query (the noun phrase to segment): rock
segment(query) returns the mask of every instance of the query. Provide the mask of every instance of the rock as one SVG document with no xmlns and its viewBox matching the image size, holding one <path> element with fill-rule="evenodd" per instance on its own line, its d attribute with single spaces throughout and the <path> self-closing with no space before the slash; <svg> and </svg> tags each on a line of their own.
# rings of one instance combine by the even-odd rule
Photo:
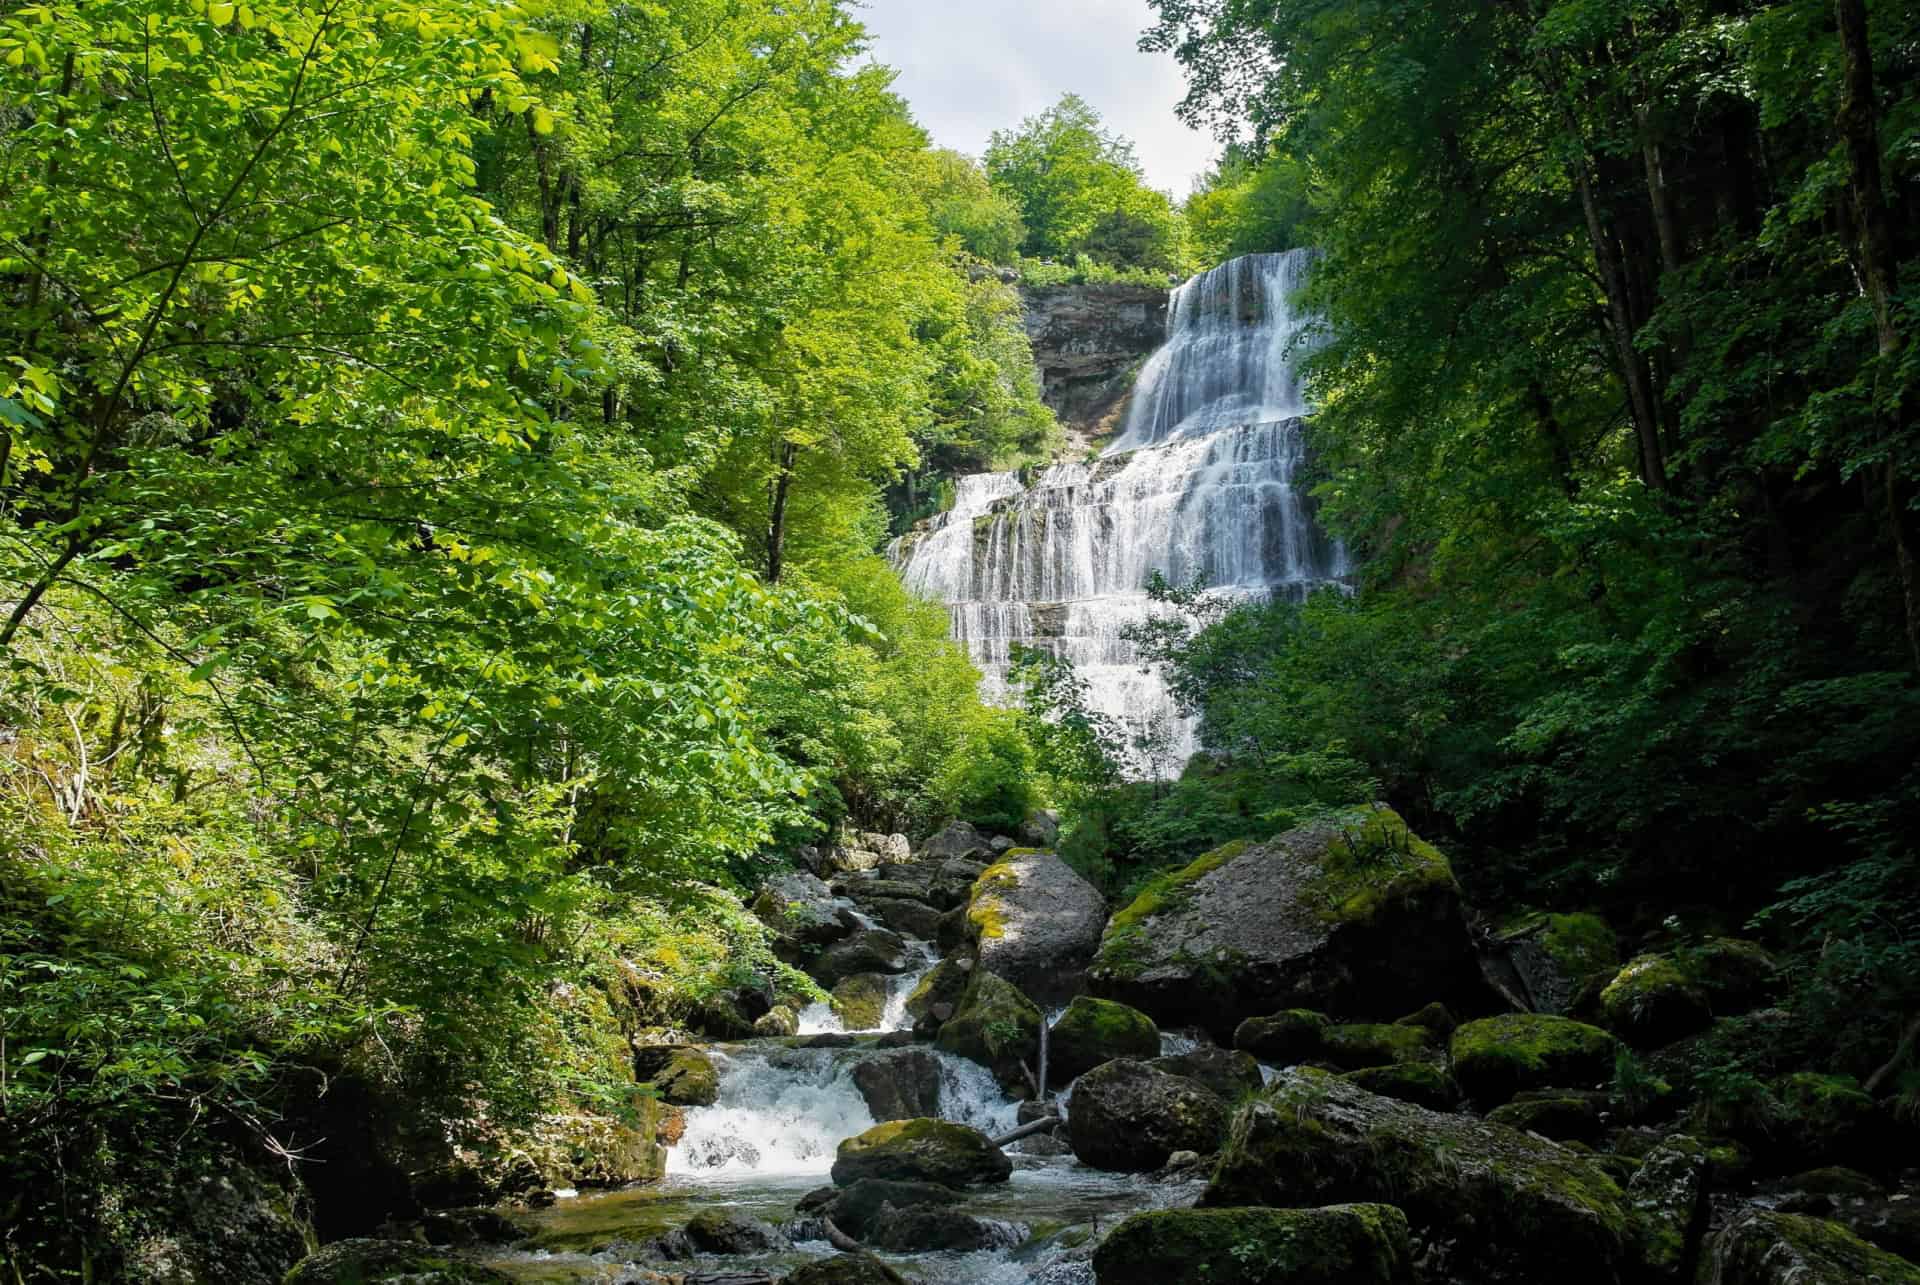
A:
<svg viewBox="0 0 1920 1285">
<path fill-rule="evenodd" d="M 876 1229 L 867 1239 L 872 1248 L 898 1253 L 971 1252 L 1012 1247 L 1027 1238 L 1025 1229 L 1012 1224 L 974 1217 L 946 1205 L 923 1205 L 899 1209 L 888 1206 Z"/>
<path fill-rule="evenodd" d="M 835 1184 L 848 1185 L 865 1178 L 874 1178 L 933 1183 L 958 1187 L 972 1184 L 1006 1181 L 1011 1173 L 1011 1161 L 978 1130 L 936 1119 L 920 1118 L 885 1123 L 840 1143 L 831 1172 Z"/>
<path fill-rule="evenodd" d="M 1033 849 L 1013 849 L 976 880 L 966 913 L 968 937 L 975 942 L 980 965 L 1013 983 L 1041 1003 L 1064 1002 L 1083 989 L 1085 970 L 1099 947 L 1106 918 L 1106 901 L 1096 889 L 1055 854 Z"/>
<path fill-rule="evenodd" d="M 1324 1033 L 1333 1023 L 1322 1013 L 1295 1008 L 1264 1017 L 1251 1017 L 1240 1023 L 1233 1036 L 1234 1047 L 1265 1061 L 1279 1065 L 1289 1065 L 1317 1058 L 1320 1054 Z"/>
<path fill-rule="evenodd" d="M 1561 1094 L 1549 1090 L 1527 1095 L 1490 1111 L 1485 1118 L 1490 1122 L 1532 1133 L 1557 1141 L 1596 1142 L 1605 1131 L 1606 1095 L 1597 1093 L 1579 1094 Z"/>
<path fill-rule="evenodd" d="M 682 1230 L 685 1239 L 695 1254 L 705 1254 L 735 1256 L 781 1252 L 791 1248 L 788 1238 L 774 1227 L 736 1211 L 721 1209 L 709 1209 L 698 1212 Z"/>
<path fill-rule="evenodd" d="M 634 1057 L 634 1074 L 637 1081 L 654 1085 L 660 1099 L 671 1106 L 711 1106 L 718 1098 L 718 1072 L 709 1056 L 698 1048 L 681 1044 L 637 1047 Z"/>
<path fill-rule="evenodd" d="M 979 860 L 991 855 L 990 841 L 968 822 L 955 821 L 925 841 L 918 854 L 924 861 Z"/>
<path fill-rule="evenodd" d="M 1920 1267 L 1877 1248 L 1835 1223 L 1824 1219 L 1753 1209 L 1737 1218 L 1713 1238 L 1709 1252 L 1710 1285 L 1864 1285 L 1920 1285 Z"/>
<path fill-rule="evenodd" d="M 285 1277 L 282 1285 L 458 1285 L 512 1285 L 513 1278 L 485 1266 L 453 1257 L 446 1250 L 401 1240 L 350 1239 L 330 1243 L 298 1263 Z"/>
<path fill-rule="evenodd" d="M 1456 1028 L 1458 1023 L 1446 1006 L 1437 1002 L 1432 1002 L 1413 1013 L 1396 1020 L 1395 1025 L 1415 1027 L 1427 1031 L 1436 1042 L 1445 1042 Z"/>
<path fill-rule="evenodd" d="M 858 973 L 840 980 L 832 989 L 830 1007 L 843 1026 L 850 1031 L 871 1031 L 881 1026 L 889 994 L 889 979 L 877 973 Z"/>
<path fill-rule="evenodd" d="M 828 885 L 814 875 L 803 872 L 790 872 L 769 880 L 752 904 L 753 913 L 781 938 L 795 946 L 823 946 L 842 939 L 858 928 L 858 924 L 836 900 Z"/>
<path fill-rule="evenodd" d="M 1389 1200 L 1404 1210 L 1417 1235 L 1426 1240 L 1454 1238 L 1457 1259 L 1447 1264 L 1452 1278 L 1547 1279 L 1597 1285 L 1629 1278 L 1631 1228 L 1624 1194 L 1603 1169 L 1563 1146 L 1463 1115 L 1447 1115 L 1372 1094 L 1336 1075 L 1306 1067 L 1284 1070 L 1268 1090 L 1236 1113 L 1218 1166 L 1200 1203 L 1212 1207 L 1253 1205 L 1300 1206 L 1346 1201 Z"/>
<path fill-rule="evenodd" d="M 943 911 L 923 901 L 900 898 L 875 898 L 862 903 L 867 912 L 893 931 L 924 940 L 933 940 L 938 934 Z"/>
<path fill-rule="evenodd" d="M 800 1038 L 794 1047 L 806 1049 L 827 1048 L 851 1048 L 858 1042 L 853 1035 L 843 1032 L 824 1032 Z"/>
<path fill-rule="evenodd" d="M 1656 1276 L 1676 1281 L 1690 1278 L 1705 1223 L 1709 1162 L 1705 1145 L 1686 1135 L 1673 1135 L 1655 1146 L 1644 1158 L 1627 1186 L 1628 1202 L 1638 1221 L 1640 1258 Z"/>
<path fill-rule="evenodd" d="M 905 1278 L 877 1258 L 870 1255 L 843 1253 L 807 1264 L 782 1278 L 782 1285 L 907 1285 Z"/>
<path fill-rule="evenodd" d="M 799 1026 L 798 1016 L 792 1007 L 783 1004 L 776 1006 L 753 1023 L 754 1034 L 765 1037 L 790 1037 L 797 1035 Z"/>
<path fill-rule="evenodd" d="M 1003 835 L 997 835 L 992 838 L 989 843 L 990 852 L 993 857 L 997 858 L 1018 845 L 1017 841 L 1010 837 Z"/>
<path fill-rule="evenodd" d="M 1390 1013 L 1436 997 L 1444 999 L 1478 987 L 1472 947 L 1460 913 L 1459 893 L 1446 858 L 1411 833 L 1391 809 L 1355 809 L 1288 832 L 1260 845 L 1233 842 L 1156 881 L 1109 923 L 1088 980 L 1093 993 L 1134 1005 L 1167 1025 L 1199 1024 L 1224 1041 L 1243 1020 L 1293 1007 L 1329 1008 L 1358 1013 Z"/>
<path fill-rule="evenodd" d="M 1800 1173 L 1782 1181 L 1778 1186 L 1784 1190 L 1840 1196 L 1875 1197 L 1884 1194 L 1884 1188 L 1874 1179 L 1860 1171 L 1842 1166 L 1826 1166 Z"/>
<path fill-rule="evenodd" d="M 479 1245 L 507 1245 L 523 1239 L 524 1234 L 516 1224 L 495 1210 L 479 1208 L 427 1212 L 420 1219 L 421 1233 L 429 1244 L 441 1246 L 469 1247 Z"/>
<path fill-rule="evenodd" d="M 1289 1285 L 1410 1285 L 1414 1278 L 1407 1220 L 1400 1210 L 1387 1204 L 1351 1204 L 1312 1209 L 1181 1209 L 1136 1214 L 1123 1221 L 1094 1252 L 1096 1285 L 1165 1285 L 1169 1282 L 1203 1280 L 1209 1285 L 1263 1285 L 1284 1280 Z"/>
<path fill-rule="evenodd" d="M 1620 967 L 1615 934 L 1602 918 L 1592 914 L 1535 914 L 1526 916 L 1494 934 L 1480 960 L 1483 973 L 1494 988 L 1528 1011 L 1563 1016 L 1586 1006 L 1601 985 Z"/>
<path fill-rule="evenodd" d="M 1257 1062 L 1251 1054 L 1202 1045 L 1186 1053 L 1152 1058 L 1146 1064 L 1157 1070 L 1196 1081 L 1230 1105 L 1242 1097 L 1263 1087 L 1264 1081 Z"/>
<path fill-rule="evenodd" d="M 1547 1087 L 1587 1087 L 1611 1081 L 1618 1044 L 1613 1036 L 1601 1029 L 1565 1018 L 1538 1014 L 1510 1014 L 1467 1023 L 1456 1030 L 1450 1044 L 1454 1077 L 1471 1099 L 1489 1106 L 1506 1102 L 1522 1090 Z"/>
<path fill-rule="evenodd" d="M 1058 840 L 1060 829 L 1058 813 L 1051 809 L 1038 809 L 1020 826 L 1020 838 L 1028 844 L 1038 848 L 1051 849 Z M 1014 844 L 1010 840 L 1007 847 L 1011 848 Z"/>
<path fill-rule="evenodd" d="M 1737 939 L 1713 938 L 1669 953 L 1641 955 L 1622 968 L 1601 992 L 1601 1006 L 1609 1026 L 1638 1047 L 1660 1047 L 1707 1029 L 1716 1018 L 1745 1013 L 1767 1001 L 1777 989 L 1778 968 L 1770 955 L 1758 944 Z"/>
<path fill-rule="evenodd" d="M 1890 1134 L 1877 1105 L 1852 1076 L 1800 1072 L 1781 1077 L 1767 1085 L 1772 1105 L 1765 1120 L 1750 1122 L 1747 1140 L 1758 1148 L 1767 1147 L 1786 1165 L 1853 1163 L 1880 1170 L 1901 1150 L 1901 1142 Z"/>
<path fill-rule="evenodd" d="M 1406 1063 L 1362 1069 L 1347 1073 L 1342 1078 L 1368 1092 L 1415 1104 L 1438 1112 L 1449 1112 L 1458 1108 L 1463 1096 L 1457 1082 L 1443 1067 L 1429 1063 Z"/>
<path fill-rule="evenodd" d="M 905 1002 L 905 1010 L 915 1021 L 915 1029 L 931 1033 L 952 1016 L 964 995 L 972 970 L 954 959 L 943 959 L 923 975 Z M 945 1013 L 937 1011 L 944 1007 Z"/>
<path fill-rule="evenodd" d="M 881 877 L 873 878 L 856 876 L 836 881 L 833 887 L 838 894 L 850 898 L 863 905 L 882 899 L 925 901 L 929 884 L 912 880 Z"/>
<path fill-rule="evenodd" d="M 1347 1024 L 1328 1026 L 1322 1033 L 1318 1058 L 1341 1070 L 1357 1070 L 1371 1067 L 1437 1060 L 1439 1051 L 1430 1043 L 1431 1036 L 1424 1028 L 1394 1024 Z"/>
<path fill-rule="evenodd" d="M 1034 1068 L 1037 1063 L 1039 1033 L 1043 1017 L 1039 1009 L 1018 988 L 987 970 L 975 968 L 953 1016 L 940 1026 L 936 1041 L 938 1048 L 988 1066 L 1003 1087 L 1016 1088 L 1026 1083 L 1023 1067 Z"/>
<path fill-rule="evenodd" d="M 842 1188 L 828 1187 L 808 1195 L 799 1205 L 800 1213 L 823 1212 L 841 1230 L 856 1240 L 867 1241 L 873 1237 L 886 1217 L 895 1210 L 928 1205 L 939 1207 L 954 1205 L 965 1197 L 955 1188 L 932 1183 L 868 1178 L 859 1180 Z"/>
<path fill-rule="evenodd" d="M 962 857 L 943 859 L 938 866 L 937 882 L 942 883 L 963 883 L 970 894 L 972 884 L 988 867 L 989 861 Z"/>
<path fill-rule="evenodd" d="M 748 1039 L 753 1033 L 753 1021 L 771 1006 L 765 1006 L 750 1015 L 736 992 L 724 992 L 701 997 L 694 1005 L 686 1023 L 693 1032 L 718 1040 Z"/>
<path fill-rule="evenodd" d="M 885 834 L 870 832 L 859 832 L 852 836 L 852 846 L 877 853 L 885 863 L 906 863 L 912 855 L 910 842 L 904 834 Z"/>
<path fill-rule="evenodd" d="M 895 933 L 882 929 L 863 929 L 822 951 L 809 968 L 809 973 L 822 985 L 830 988 L 843 979 L 859 973 L 899 974 L 912 968 L 913 959 L 903 940 Z"/>
<path fill-rule="evenodd" d="M 862 1060 L 853 1068 L 852 1077 L 876 1122 L 939 1116 L 942 1078 L 940 1064 L 934 1056 L 922 1049 L 907 1048 L 894 1050 Z"/>
<path fill-rule="evenodd" d="M 1113 1171 L 1146 1172 L 1160 1168 L 1175 1150 L 1211 1152 L 1218 1148 L 1226 1127 L 1226 1106 L 1219 1097 L 1195 1081 L 1165 1073 L 1134 1059 L 1112 1060 L 1082 1076 L 1076 1084 L 1068 1108 L 1068 1132 L 1075 1154 L 1085 1165 Z"/>
<path fill-rule="evenodd" d="M 1043 399 L 1070 431 L 1093 436 L 1103 432 L 1120 416 L 1139 363 L 1164 343 L 1168 291 L 1155 285 L 1085 284 L 1023 289 L 1024 318 L 1041 382 Z"/>
<path fill-rule="evenodd" d="M 1151 1019 L 1137 1010 L 1114 1002 L 1082 996 L 1075 998 L 1049 1031 L 1049 1079 L 1055 1086 L 1063 1086 L 1085 1072 L 1117 1057 L 1148 1059 L 1157 1056 L 1160 1046 L 1158 1031 Z"/>
<path fill-rule="evenodd" d="M 866 848 L 836 845 L 828 850 L 822 862 L 823 873 L 855 873 L 874 870 L 885 860 L 881 853 Z"/>
</svg>

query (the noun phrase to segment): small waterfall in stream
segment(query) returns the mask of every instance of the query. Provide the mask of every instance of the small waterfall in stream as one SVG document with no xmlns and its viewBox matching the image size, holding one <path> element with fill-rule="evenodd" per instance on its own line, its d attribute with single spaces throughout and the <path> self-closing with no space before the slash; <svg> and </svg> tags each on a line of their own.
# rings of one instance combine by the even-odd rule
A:
<svg viewBox="0 0 1920 1285">
<path fill-rule="evenodd" d="M 1143 666 L 1122 630 L 1155 610 L 1143 590 L 1155 570 L 1177 585 L 1196 580 L 1222 594 L 1303 596 L 1350 574 L 1346 552 L 1317 528 L 1299 479 L 1306 461 L 1301 417 L 1306 413 L 1292 352 L 1306 320 L 1295 307 L 1310 251 L 1244 256 L 1193 278 L 1172 292 L 1166 344 L 1149 359 L 1137 380 L 1124 430 L 1098 459 L 1056 462 L 1028 484 L 1014 471 L 957 478 L 953 508 L 896 542 L 891 553 L 910 589 L 949 604 L 953 633 L 983 670 L 987 698 L 1006 702 L 1011 647 L 1022 643 L 1065 657 L 1089 685 L 1090 704 L 1157 742 L 1129 766 L 1138 776 L 1172 776 L 1198 746 L 1195 726 L 1179 713 L 1163 683 Z"/>
</svg>

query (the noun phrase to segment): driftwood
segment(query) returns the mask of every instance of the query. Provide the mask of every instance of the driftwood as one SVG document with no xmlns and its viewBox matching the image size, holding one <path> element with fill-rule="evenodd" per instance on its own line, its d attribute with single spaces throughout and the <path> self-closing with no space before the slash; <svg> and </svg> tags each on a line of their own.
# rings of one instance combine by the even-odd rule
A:
<svg viewBox="0 0 1920 1285">
<path fill-rule="evenodd" d="M 821 1218 L 829 1243 L 842 1252 L 862 1257 L 879 1267 L 891 1285 L 909 1285 L 909 1283 L 869 1249 L 837 1227 L 830 1217 L 823 1214 Z"/>
<path fill-rule="evenodd" d="M 990 1139 L 993 1146 L 1000 1147 L 1029 1136 L 1049 1131 L 1061 1123 L 1059 1116 L 1049 1116 L 1022 1125 L 1007 1133 Z"/>
<path fill-rule="evenodd" d="M 1035 1079 L 1036 1087 L 1036 1099 L 1044 1104 L 1047 1096 L 1047 1088 L 1049 1053 L 1049 1029 L 1043 1014 L 1043 1019 L 1040 1025 L 1040 1031 L 1038 1065 L 1038 1074 Z"/>
</svg>

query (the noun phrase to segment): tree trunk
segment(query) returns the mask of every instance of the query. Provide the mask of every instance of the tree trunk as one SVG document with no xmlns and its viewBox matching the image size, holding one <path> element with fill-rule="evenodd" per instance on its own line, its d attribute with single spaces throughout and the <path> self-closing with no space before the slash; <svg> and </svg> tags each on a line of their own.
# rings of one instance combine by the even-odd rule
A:
<svg viewBox="0 0 1920 1285">
<path fill-rule="evenodd" d="M 770 584 L 778 583 L 782 573 L 787 504 L 793 475 L 793 467 L 798 448 L 793 442 L 782 442 L 780 447 L 779 468 L 773 486 L 767 550 L 767 579 Z"/>
<path fill-rule="evenodd" d="M 1576 177 L 1591 243 L 1600 272 L 1610 328 L 1620 362 L 1639 448 L 1641 480 L 1652 489 L 1664 493 L 1669 490 L 1658 405 L 1650 364 L 1634 343 L 1636 330 L 1631 309 L 1631 287 L 1618 244 L 1611 230 L 1603 223 L 1594 192 L 1590 168 L 1584 159 L 1576 165 Z"/>
</svg>

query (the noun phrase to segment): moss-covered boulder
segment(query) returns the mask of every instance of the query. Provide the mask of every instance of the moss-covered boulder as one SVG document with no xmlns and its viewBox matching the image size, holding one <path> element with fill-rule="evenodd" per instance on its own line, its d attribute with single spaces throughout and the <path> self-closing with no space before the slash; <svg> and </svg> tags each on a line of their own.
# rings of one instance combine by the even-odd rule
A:
<svg viewBox="0 0 1920 1285">
<path fill-rule="evenodd" d="M 1041 1025 L 1044 1019 L 1040 1009 L 1012 984 L 983 968 L 974 968 L 955 1015 L 940 1027 L 936 1042 L 939 1048 L 987 1066 L 1003 1086 L 1017 1087 L 1025 1083 L 1025 1067 L 1036 1067 Z"/>
<path fill-rule="evenodd" d="M 1291 1009 L 1269 1015 L 1247 1018 L 1238 1025 L 1233 1036 L 1233 1046 L 1261 1060 L 1278 1065 L 1288 1065 L 1317 1059 L 1320 1055 L 1325 1032 L 1333 1023 L 1325 1014 L 1306 1009 Z"/>
<path fill-rule="evenodd" d="M 1778 989 L 1778 967 L 1770 955 L 1756 943 L 1733 938 L 1713 938 L 1668 952 L 1638 956 L 1618 972 L 1601 993 L 1601 1005 L 1607 1025 L 1640 1047 L 1660 1047 L 1707 1029 L 1716 1018 L 1742 1014 L 1768 1001 Z"/>
<path fill-rule="evenodd" d="M 1011 1161 L 977 1129 L 937 1119 L 920 1118 L 885 1123 L 840 1143 L 831 1172 L 834 1183 L 845 1186 L 867 1178 L 932 1183 L 954 1187 L 1006 1181 L 1011 1173 Z"/>
<path fill-rule="evenodd" d="M 1076 997 L 1049 1031 L 1049 1082 L 1060 1088 L 1080 1075 L 1116 1058 L 1152 1059 L 1160 1052 L 1159 1032 L 1150 1017 L 1124 1004 L 1085 996 Z"/>
<path fill-rule="evenodd" d="M 1555 1140 L 1594 1143 L 1606 1132 L 1609 1113 L 1606 1094 L 1594 1092 L 1581 1093 L 1546 1090 L 1523 1093 L 1515 1100 L 1492 1110 L 1485 1116 L 1488 1121 Z"/>
<path fill-rule="evenodd" d="M 1457 1083 L 1445 1068 L 1428 1061 L 1365 1068 L 1347 1073 L 1342 1078 L 1368 1092 L 1415 1104 L 1432 1110 L 1446 1112 L 1458 1109 L 1463 1096 Z"/>
<path fill-rule="evenodd" d="M 1251 1209 L 1167 1210 L 1133 1215 L 1116 1228 L 1094 1253 L 1097 1285 L 1167 1285 L 1168 1281 L 1205 1281 L 1209 1285 L 1270 1285 L 1281 1280 L 1291 1285 L 1405 1285 L 1414 1279 L 1407 1221 L 1399 1209 L 1387 1204 L 1351 1204 L 1312 1209 Z"/>
<path fill-rule="evenodd" d="M 853 1067 L 852 1078 L 874 1119 L 879 1122 L 939 1116 L 943 1077 L 937 1057 L 922 1048 L 909 1047 L 889 1050 L 864 1058 Z"/>
<path fill-rule="evenodd" d="M 777 1004 L 765 1014 L 755 1020 L 753 1026 L 756 1035 L 766 1037 L 790 1037 L 796 1035 L 799 1029 L 798 1013 L 791 1004 Z"/>
<path fill-rule="evenodd" d="M 654 1085 L 658 1097 L 667 1104 L 677 1106 L 711 1106 L 717 1100 L 719 1076 L 712 1059 L 701 1049 L 685 1045 L 660 1045 L 636 1047 L 634 1058 L 634 1076 L 637 1081 Z"/>
<path fill-rule="evenodd" d="M 484 1265 L 459 1258 L 445 1250 L 406 1241 L 370 1239 L 350 1239 L 331 1243 L 301 1261 L 284 1277 L 283 1285 L 480 1285 L 512 1285 L 512 1278 Z"/>
<path fill-rule="evenodd" d="M 799 966 L 821 948 L 842 940 L 859 930 L 861 924 L 848 908 L 838 902 L 827 884 L 810 873 L 794 871 L 770 879 L 752 903 L 753 913 L 774 932 L 774 952 L 788 963 Z"/>
<path fill-rule="evenodd" d="M 1096 888 L 1052 852 L 1014 847 L 998 859 L 975 882 L 966 911 L 966 930 L 981 966 L 1010 981 L 1038 1001 L 1050 1004 L 1064 1002 L 1084 989 L 1086 969 L 1099 946 L 1107 915 L 1106 901 Z"/>
<path fill-rule="evenodd" d="M 904 1003 L 906 1012 L 914 1021 L 915 1030 L 923 1034 L 933 1034 L 957 1011 L 970 978 L 970 966 L 950 957 L 942 960 L 920 978 Z"/>
<path fill-rule="evenodd" d="M 830 1008 L 845 1029 L 851 1031 L 871 1031 L 881 1027 L 891 987 L 889 977 L 876 973 L 856 973 L 841 980 L 832 988 Z"/>
<path fill-rule="evenodd" d="M 1920 1266 L 1870 1245 L 1838 1224 L 1825 1219 L 1753 1209 L 1735 1220 L 1712 1239 L 1708 1263 L 1711 1285 L 1909 1285 L 1920 1285 Z"/>
<path fill-rule="evenodd" d="M 1157 1070 L 1196 1081 L 1231 1105 L 1247 1095 L 1262 1088 L 1264 1083 L 1258 1062 L 1248 1053 L 1203 1045 L 1183 1053 L 1150 1058 L 1146 1064 Z"/>
<path fill-rule="evenodd" d="M 1561 1016 L 1590 1009 L 1599 989 L 1619 968 L 1620 961 L 1615 934 L 1601 917 L 1587 913 L 1563 914 L 1529 913 L 1511 920 L 1496 930 L 1481 957 L 1482 970 L 1488 981 L 1514 1004 L 1531 1011 Z"/>
<path fill-rule="evenodd" d="M 1456 1030 L 1450 1043 L 1453 1073 L 1467 1096 L 1485 1107 L 1505 1103 L 1520 1091 L 1544 1087 L 1587 1088 L 1611 1080 L 1618 1046 L 1614 1037 L 1604 1030 L 1566 1018 L 1540 1014 L 1511 1014 L 1467 1023 Z"/>
<path fill-rule="evenodd" d="M 1477 987 L 1473 952 L 1460 912 L 1459 893 L 1446 859 L 1385 807 L 1343 812 L 1259 844 L 1231 843 L 1155 880 L 1110 921 L 1088 979 L 1092 993 L 1131 1004 L 1168 1025 L 1202 1025 L 1224 1042 L 1244 1020 L 1299 1006 L 1387 1016 L 1434 997 L 1445 999 Z"/>
<path fill-rule="evenodd" d="M 1068 1106 L 1068 1133 L 1075 1155 L 1086 1165 L 1105 1170 L 1143 1172 L 1161 1168 L 1175 1151 L 1211 1152 L 1218 1148 L 1227 1124 L 1226 1102 L 1198 1082 L 1154 1069 L 1141 1061 L 1122 1059 L 1108 1062 L 1079 1078 Z"/>
<path fill-rule="evenodd" d="M 1329 1026 L 1323 1031 L 1318 1059 L 1342 1070 L 1356 1070 L 1371 1067 L 1438 1060 L 1439 1052 L 1425 1028 L 1393 1024 L 1345 1024 Z"/>
<path fill-rule="evenodd" d="M 1691 1277 L 1707 1215 L 1708 1178 L 1712 1170 L 1707 1146 L 1687 1135 L 1672 1135 L 1649 1150 L 1627 1185 L 1628 1201 L 1635 1215 L 1640 1257 L 1652 1279 L 1678 1281 Z"/>
<path fill-rule="evenodd" d="M 1902 1145 L 1886 1128 L 1887 1121 L 1877 1104 L 1852 1076 L 1802 1072 L 1777 1078 L 1768 1085 L 1770 1101 L 1766 1119 L 1757 1122 L 1748 1139 L 1757 1149 L 1766 1148 L 1785 1168 L 1849 1162 L 1877 1170 L 1885 1167 Z"/>
<path fill-rule="evenodd" d="M 870 1254 L 842 1253 L 806 1264 L 783 1278 L 782 1285 L 908 1285 L 906 1279 L 880 1259 Z"/>
<path fill-rule="evenodd" d="M 884 929 L 866 928 L 828 947 L 806 965 L 806 970 L 822 986 L 831 988 L 843 979 L 862 973 L 893 975 L 908 971 L 914 965 L 914 957 L 899 934 Z"/>
<path fill-rule="evenodd" d="M 1261 1205 L 1293 1207 L 1352 1201 L 1389 1201 L 1402 1209 L 1421 1238 L 1458 1238 L 1450 1273 L 1460 1279 L 1524 1279 L 1528 1271 L 1562 1282 L 1612 1282 L 1632 1278 L 1632 1228 L 1623 1191 L 1601 1168 L 1569 1148 L 1468 1116 L 1443 1114 L 1370 1093 L 1334 1074 L 1298 1066 L 1281 1073 L 1271 1088 L 1238 1111 L 1202 1204 L 1209 1207 Z"/>
<path fill-rule="evenodd" d="M 1443 1003 L 1431 1002 L 1412 1013 L 1396 1020 L 1396 1025 L 1415 1027 L 1427 1031 L 1436 1043 L 1443 1044 L 1457 1027 L 1458 1023 L 1452 1013 Z"/>
</svg>

